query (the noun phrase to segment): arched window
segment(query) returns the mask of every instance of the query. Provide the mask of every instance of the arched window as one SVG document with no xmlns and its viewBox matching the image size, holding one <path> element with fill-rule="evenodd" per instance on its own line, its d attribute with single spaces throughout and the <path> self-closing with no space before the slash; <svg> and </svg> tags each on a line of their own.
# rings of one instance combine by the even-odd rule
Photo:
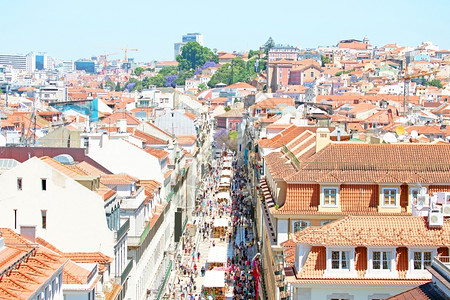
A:
<svg viewBox="0 0 450 300">
<path fill-rule="evenodd" d="M 294 221 L 293 224 L 293 231 L 294 233 L 299 231 L 311 225 L 309 221 L 302 220 L 298 220 L 300 221 Z"/>
</svg>

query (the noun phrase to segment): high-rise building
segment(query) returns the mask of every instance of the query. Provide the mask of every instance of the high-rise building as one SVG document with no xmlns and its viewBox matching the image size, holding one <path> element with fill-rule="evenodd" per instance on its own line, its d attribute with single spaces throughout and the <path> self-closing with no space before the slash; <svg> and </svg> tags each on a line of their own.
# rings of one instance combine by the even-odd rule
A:
<svg viewBox="0 0 450 300">
<path fill-rule="evenodd" d="M 0 54 L 0 65 L 6 66 L 10 66 L 15 69 L 19 69 L 28 71 L 29 72 L 33 72 L 35 69 L 35 57 L 34 53 L 30 53 L 26 55 L 18 54 Z"/>
<path fill-rule="evenodd" d="M 182 41 L 180 42 L 174 43 L 174 56 L 176 60 L 177 55 L 181 54 L 181 48 L 189 42 L 197 42 L 201 45 L 203 46 L 203 35 L 199 33 L 188 33 L 182 36 Z"/>
<path fill-rule="evenodd" d="M 43 70 L 48 69 L 48 58 L 47 54 L 43 53 L 41 53 L 35 55 L 35 69 L 38 70 Z"/>
<path fill-rule="evenodd" d="M 93 74 L 94 72 L 95 74 L 95 62 L 93 61 L 88 61 L 78 60 L 80 61 L 75 61 L 75 69 L 78 70 L 83 70 L 87 73 Z"/>
</svg>

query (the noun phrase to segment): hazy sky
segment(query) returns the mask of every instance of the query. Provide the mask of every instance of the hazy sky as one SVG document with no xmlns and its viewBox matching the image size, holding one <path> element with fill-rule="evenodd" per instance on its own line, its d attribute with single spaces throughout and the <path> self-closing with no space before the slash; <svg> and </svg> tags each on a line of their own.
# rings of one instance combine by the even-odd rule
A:
<svg viewBox="0 0 450 300">
<path fill-rule="evenodd" d="M 403 46 L 415 46 L 424 41 L 431 41 L 444 49 L 450 49 L 450 0 L 416 0 L 387 0 L 368 1 L 360 0 L 324 0 L 320 1 L 286 0 L 269 1 L 233 0 L 222 1 L 206 0 L 193 0 L 189 1 L 169 0 L 104 1 L 96 0 L 0 0 L 1 13 L 0 20 L 0 53 L 11 53 L 46 52 L 51 56 L 63 59 L 87 58 L 109 52 L 121 52 L 109 59 L 123 58 L 122 52 L 113 48 L 138 48 L 139 52 L 130 52 L 128 57 L 135 57 L 136 61 L 173 60 L 173 43 L 181 41 L 182 35 L 188 32 L 199 32 L 203 34 L 205 46 L 226 51 L 256 49 L 271 36 L 276 43 L 295 45 L 304 48 L 312 48 L 321 45 L 336 45 L 339 40 L 353 38 L 362 40 L 366 35 L 373 46 L 382 46 L 388 43 L 396 42 Z"/>
</svg>

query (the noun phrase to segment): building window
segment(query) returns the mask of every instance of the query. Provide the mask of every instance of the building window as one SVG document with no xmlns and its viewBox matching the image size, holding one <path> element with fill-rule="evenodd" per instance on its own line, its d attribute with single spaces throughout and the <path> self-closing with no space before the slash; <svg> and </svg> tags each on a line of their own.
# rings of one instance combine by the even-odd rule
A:
<svg viewBox="0 0 450 300">
<path fill-rule="evenodd" d="M 17 229 L 17 209 L 13 209 L 14 217 L 14 229 Z"/>
<path fill-rule="evenodd" d="M 311 71 L 311 77 L 314 77 L 314 73 L 315 72 Z"/>
<path fill-rule="evenodd" d="M 46 191 L 47 189 L 47 179 L 41 179 L 41 187 L 43 191 Z"/>
<path fill-rule="evenodd" d="M 331 265 L 332 269 L 345 270 L 349 270 L 350 264 L 350 252 L 348 251 L 332 251 L 331 260 Z"/>
<path fill-rule="evenodd" d="M 426 265 L 427 266 L 431 266 L 432 256 L 432 255 L 431 251 L 414 251 L 414 257 L 413 255 L 414 263 L 414 270 L 425 270 Z"/>
<path fill-rule="evenodd" d="M 22 190 L 22 178 L 17 178 L 17 190 Z"/>
<path fill-rule="evenodd" d="M 375 270 L 390 270 L 391 268 L 391 252 L 381 251 L 375 251 L 373 252 L 372 263 L 372 268 Z"/>
<path fill-rule="evenodd" d="M 47 223 L 47 213 L 46 215 L 47 211 L 45 210 L 41 210 L 41 215 L 42 225 L 42 229 L 46 229 L 47 225 L 46 227 Z"/>
<path fill-rule="evenodd" d="M 324 187 L 323 189 L 322 187 L 323 199 L 322 206 L 330 207 L 336 207 L 338 204 L 338 199 L 337 201 L 338 193 L 338 188 L 336 188 Z"/>
<path fill-rule="evenodd" d="M 293 224 L 293 231 L 294 233 L 300 231 L 305 228 L 309 226 L 310 224 L 310 222 L 309 221 L 301 220 L 299 221 L 294 221 Z"/>
<path fill-rule="evenodd" d="M 396 200 L 398 192 L 398 188 L 383 188 L 382 191 L 382 205 L 385 206 L 391 207 L 393 206 L 397 206 L 397 200 Z"/>
<path fill-rule="evenodd" d="M 321 226 L 325 225 L 333 221 L 334 220 L 321 220 Z"/>
</svg>

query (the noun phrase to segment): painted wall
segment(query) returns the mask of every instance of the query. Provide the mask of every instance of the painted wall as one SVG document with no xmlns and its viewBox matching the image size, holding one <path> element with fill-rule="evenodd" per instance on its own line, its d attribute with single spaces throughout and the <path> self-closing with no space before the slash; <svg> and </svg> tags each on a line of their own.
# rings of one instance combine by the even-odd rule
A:
<svg viewBox="0 0 450 300">
<path fill-rule="evenodd" d="M 61 173 L 36 157 L 33 158 L 0 175 L 0 201 L 2 208 L 0 212 L 0 226 L 14 229 L 16 232 L 20 233 L 20 225 L 36 225 L 36 236 L 40 236 L 64 252 L 92 252 L 99 251 L 113 258 L 114 235 L 108 228 L 104 208 L 104 201 L 98 194 L 86 188 L 69 177 Z M 43 228 L 42 211 L 46 213 L 46 228 Z M 22 190 L 18 190 L 17 178 L 22 178 Z M 46 178 L 46 190 L 42 190 L 41 179 Z"/>
</svg>

